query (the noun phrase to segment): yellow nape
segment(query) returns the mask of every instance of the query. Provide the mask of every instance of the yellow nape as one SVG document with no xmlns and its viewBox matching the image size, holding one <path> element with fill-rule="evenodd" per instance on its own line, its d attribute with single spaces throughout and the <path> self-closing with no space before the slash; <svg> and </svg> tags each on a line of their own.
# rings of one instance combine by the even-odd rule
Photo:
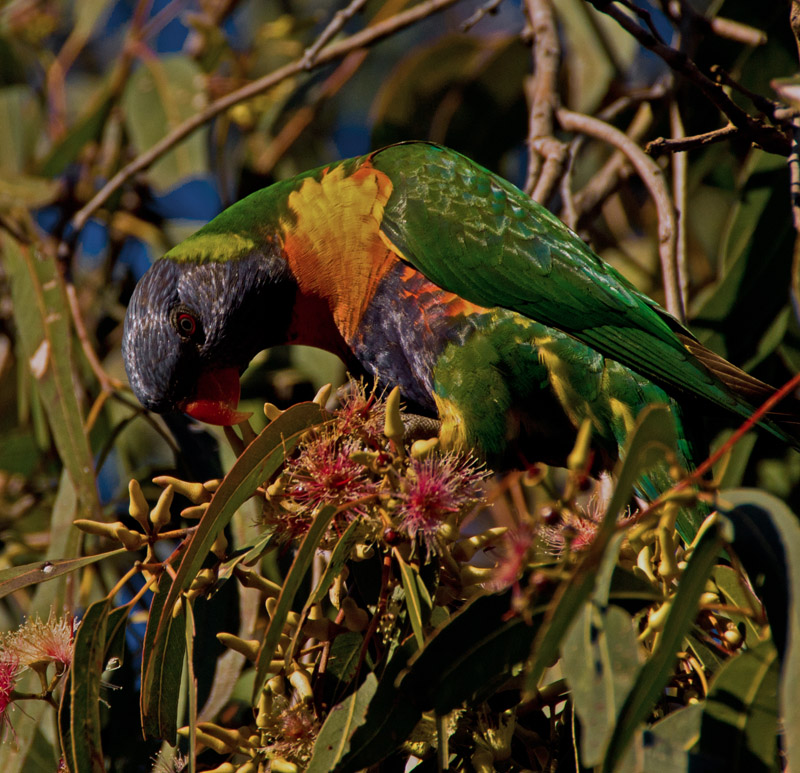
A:
<svg viewBox="0 0 800 773">
<path fill-rule="evenodd" d="M 468 441 L 466 424 L 462 413 L 453 402 L 434 393 L 434 398 L 442 425 L 439 436 L 440 446 L 444 451 L 455 451 L 463 453 L 469 452 L 470 448 Z"/>
<path fill-rule="evenodd" d="M 344 164 L 325 171 L 319 179 L 309 177 L 288 197 L 288 205 L 293 217 L 282 220 L 284 249 L 287 261 L 303 292 L 329 300 L 336 325 L 347 341 L 355 333 L 363 313 L 379 282 L 396 258 L 381 238 L 379 229 L 384 209 L 392 190 L 392 183 L 386 175 L 364 162 L 359 168 L 348 173 Z"/>
</svg>

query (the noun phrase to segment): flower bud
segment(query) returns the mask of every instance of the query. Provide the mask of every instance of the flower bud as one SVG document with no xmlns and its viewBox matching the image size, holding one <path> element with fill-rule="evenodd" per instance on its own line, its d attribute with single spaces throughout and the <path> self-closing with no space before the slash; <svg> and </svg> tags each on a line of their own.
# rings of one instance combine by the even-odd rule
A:
<svg viewBox="0 0 800 773">
<path fill-rule="evenodd" d="M 148 518 L 149 512 L 149 507 L 145 499 L 138 481 L 132 479 L 129 483 L 128 489 L 129 491 L 129 514 L 147 531 L 150 525 Z"/>
<path fill-rule="evenodd" d="M 402 442 L 405 432 L 400 409 L 400 403 L 401 397 L 399 387 L 395 387 L 390 393 L 386 400 L 385 409 L 385 414 L 384 435 L 396 443 L 398 450 L 402 447 Z"/>
<path fill-rule="evenodd" d="M 324 409 L 330 397 L 332 390 L 332 384 L 328 383 L 321 387 L 316 394 L 312 401 Z"/>
<path fill-rule="evenodd" d="M 170 508 L 174 495 L 175 490 L 172 484 L 168 484 L 159 497 L 157 502 L 150 512 L 150 520 L 156 532 L 169 523 L 171 518 Z"/>
<path fill-rule="evenodd" d="M 261 643 L 257 640 L 245 640 L 233 634 L 225 632 L 221 632 L 216 634 L 217 639 L 225 646 L 245 656 L 249 660 L 253 662 L 257 661 Z"/>
<path fill-rule="evenodd" d="M 152 481 L 164 489 L 171 485 L 174 491 L 188 499 L 195 504 L 199 504 L 210 501 L 211 497 L 209 491 L 205 488 L 205 484 L 197 482 L 189 482 L 181 480 L 171 476 L 157 476 Z"/>
</svg>

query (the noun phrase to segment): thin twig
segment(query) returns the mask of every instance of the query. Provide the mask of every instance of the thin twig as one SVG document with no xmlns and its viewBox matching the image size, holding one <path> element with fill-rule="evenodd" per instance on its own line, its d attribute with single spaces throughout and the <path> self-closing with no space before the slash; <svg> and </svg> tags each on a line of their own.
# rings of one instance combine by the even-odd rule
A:
<svg viewBox="0 0 800 773">
<path fill-rule="evenodd" d="M 680 153 L 732 138 L 740 133 L 739 129 L 731 124 L 724 127 L 700 134 L 686 137 L 668 139 L 663 137 L 657 138 L 649 142 L 644 149 L 647 154 L 655 156 L 665 153 Z"/>
<path fill-rule="evenodd" d="M 279 131 L 270 141 L 264 150 L 259 153 L 254 163 L 256 169 L 262 174 L 270 172 L 275 165 L 302 133 L 312 122 L 323 102 L 333 97 L 356 73 L 366 59 L 368 51 L 364 48 L 349 52 L 322 84 L 317 95 L 312 102 L 301 107 L 289 118 Z M 375 15 L 369 24 L 374 25 L 381 22 L 405 4 L 403 0 L 388 0 Z"/>
<path fill-rule="evenodd" d="M 127 180 L 148 167 L 199 128 L 234 105 L 261 94 L 284 80 L 305 70 L 304 56 L 218 99 L 176 127 L 148 150 L 142 153 L 124 167 L 85 205 L 74 215 L 70 222 L 72 238 L 80 231 L 88 220 Z M 373 44 L 419 21 L 456 4 L 460 0 L 427 0 L 401 13 L 396 14 L 380 24 L 369 27 L 336 43 L 332 43 L 321 49 L 312 66 L 318 67 L 342 57 L 351 51 Z M 59 246 L 59 255 L 69 254 L 69 244 L 63 243 Z"/>
<path fill-rule="evenodd" d="M 487 15 L 491 15 L 496 14 L 498 8 L 503 1 L 504 0 L 490 0 L 479 8 L 461 25 L 460 30 L 462 32 L 467 32 L 473 27 L 482 19 Z"/>
<path fill-rule="evenodd" d="M 716 16 L 709 18 L 702 14 L 697 12 L 687 0 L 673 0 L 667 4 L 668 13 L 674 20 L 679 21 L 686 17 L 704 34 L 712 33 L 723 38 L 754 47 L 765 44 L 768 38 L 766 33 L 759 29 L 724 17 Z"/>
<path fill-rule="evenodd" d="M 694 61 L 681 52 L 661 42 L 629 16 L 607 0 L 588 0 L 597 10 L 612 17 L 641 44 L 661 57 L 672 69 L 685 77 L 701 89 L 715 106 L 728 117 L 731 123 L 740 129 L 750 142 L 761 147 L 769 152 L 786 156 L 789 151 L 789 138 L 780 128 L 772 126 L 750 115 L 731 100 L 720 84 L 716 83 L 702 72 Z"/>
<path fill-rule="evenodd" d="M 122 388 L 122 382 L 109 376 L 104 369 L 91 344 L 82 315 L 77 297 L 77 293 L 74 284 L 69 281 L 65 281 L 65 289 L 76 333 L 80 342 L 85 356 L 100 384 L 102 392 L 113 392 Z"/>
<path fill-rule="evenodd" d="M 677 154 L 672 156 L 672 178 L 673 206 L 677 216 L 676 249 L 676 267 L 681 300 L 685 309 L 688 297 L 687 229 L 686 224 L 687 202 L 688 156 L 684 154 Z M 673 138 L 680 139 L 685 136 L 684 126 L 677 101 L 673 99 L 670 103 L 670 121 Z"/>
<path fill-rule="evenodd" d="M 632 174 L 632 168 L 623 153 L 616 151 L 579 193 L 564 195 L 564 209 L 561 217 L 576 231 L 581 220 L 591 213 L 617 189 L 620 183 Z M 665 83 L 661 80 L 649 88 L 637 90 L 615 100 L 601 110 L 596 117 L 609 123 L 623 112 L 633 106 L 639 106 L 626 132 L 631 139 L 638 144 L 652 124 L 653 117 L 649 102 L 663 98 L 666 92 Z M 581 134 L 571 140 L 568 155 L 569 160 L 562 182 L 562 191 L 572 191 L 572 183 L 571 179 L 574 159 L 578 157 L 580 149 L 585 139 Z"/>
<path fill-rule="evenodd" d="M 716 81 L 735 90 L 750 100 L 757 109 L 773 119 L 774 119 L 778 111 L 782 109 L 785 105 L 778 101 L 770 99 L 747 88 L 736 80 L 720 65 L 714 64 L 709 69 Z"/>
<path fill-rule="evenodd" d="M 575 224 L 580 225 L 581 221 L 596 210 L 634 171 L 625 153 L 617 150 L 583 188 L 574 195 L 574 205 L 577 219 Z M 648 101 L 640 104 L 626 132 L 631 141 L 637 145 L 653 123 L 653 112 Z M 581 138 L 577 138 L 572 142 L 573 153 L 577 153 Z M 604 111 L 599 117 L 603 120 L 607 120 Z"/>
<path fill-rule="evenodd" d="M 542 167 L 542 157 L 535 145 L 536 141 L 543 138 L 553 139 L 553 115 L 557 101 L 557 79 L 561 53 L 553 11 L 550 0 L 524 0 L 533 35 L 534 69 L 528 134 L 529 160 L 525 189 L 527 193 L 532 194 L 537 184 Z"/>
<path fill-rule="evenodd" d="M 665 294 L 665 304 L 668 311 L 681 321 L 685 319 L 684 305 L 680 290 L 675 263 L 676 228 L 672 202 L 661 170 L 653 160 L 634 142 L 620 130 L 596 118 L 560 108 L 556 114 L 560 124 L 567 131 L 583 133 L 609 143 L 624 153 L 642 179 L 655 203 L 659 223 L 658 234 L 659 250 Z"/>
<path fill-rule="evenodd" d="M 651 14 L 645 9 L 639 7 L 630 0 L 618 0 L 619 3 L 630 10 L 634 14 L 644 22 L 653 37 L 660 43 L 666 43 L 654 23 Z"/>
<path fill-rule="evenodd" d="M 350 4 L 345 8 L 336 12 L 329 23 L 323 30 L 312 45 L 304 51 L 303 62 L 303 68 L 309 70 L 312 68 L 320 51 L 344 26 L 346 22 L 360 11 L 366 3 L 367 0 L 351 0 Z"/>
</svg>

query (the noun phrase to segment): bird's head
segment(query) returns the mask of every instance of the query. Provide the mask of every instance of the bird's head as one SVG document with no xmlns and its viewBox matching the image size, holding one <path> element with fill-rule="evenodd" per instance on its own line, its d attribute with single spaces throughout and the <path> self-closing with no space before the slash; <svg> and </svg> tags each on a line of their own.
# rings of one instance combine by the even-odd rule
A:
<svg viewBox="0 0 800 773">
<path fill-rule="evenodd" d="M 190 240 L 152 265 L 136 286 L 126 314 L 122 347 L 125 365 L 131 387 L 139 400 L 146 408 L 159 413 L 182 411 L 200 420 L 221 425 L 232 425 L 248 417 L 236 410 L 239 397 L 239 376 L 256 353 L 284 339 L 291 315 L 296 288 L 286 265 L 275 247 L 274 252 L 252 249 L 235 255 L 216 252 L 214 261 L 206 257 L 209 253 L 202 236 Z"/>
</svg>

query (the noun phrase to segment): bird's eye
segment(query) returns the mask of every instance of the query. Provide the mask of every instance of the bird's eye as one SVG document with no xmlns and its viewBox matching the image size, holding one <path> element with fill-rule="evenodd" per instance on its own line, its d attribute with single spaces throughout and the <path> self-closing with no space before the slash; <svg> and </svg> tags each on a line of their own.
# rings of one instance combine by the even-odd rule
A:
<svg viewBox="0 0 800 773">
<path fill-rule="evenodd" d="M 193 315 L 187 312 L 181 312 L 176 315 L 175 322 L 179 334 L 183 337 L 188 338 L 194 335 L 197 329 L 197 320 Z"/>
</svg>

